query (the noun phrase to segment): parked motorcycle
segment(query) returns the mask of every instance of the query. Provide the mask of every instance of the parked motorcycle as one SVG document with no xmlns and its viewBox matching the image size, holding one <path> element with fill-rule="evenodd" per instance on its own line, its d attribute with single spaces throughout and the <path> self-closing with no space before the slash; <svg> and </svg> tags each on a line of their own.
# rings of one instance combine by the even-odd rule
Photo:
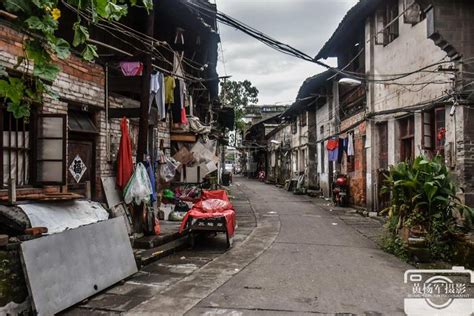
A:
<svg viewBox="0 0 474 316">
<path fill-rule="evenodd" d="M 348 205 L 348 179 L 346 175 L 338 175 L 336 178 L 333 189 L 333 201 L 336 206 L 340 206 L 343 207 Z"/>
</svg>

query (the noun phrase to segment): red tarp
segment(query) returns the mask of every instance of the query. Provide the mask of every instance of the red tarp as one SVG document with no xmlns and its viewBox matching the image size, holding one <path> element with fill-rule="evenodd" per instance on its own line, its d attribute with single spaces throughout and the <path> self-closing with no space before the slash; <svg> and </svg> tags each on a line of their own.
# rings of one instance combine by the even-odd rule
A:
<svg viewBox="0 0 474 316">
<path fill-rule="evenodd" d="M 131 177 L 133 172 L 132 150 L 126 116 L 121 119 L 121 130 L 122 134 L 119 147 L 118 158 L 117 183 L 118 186 L 123 190 Z"/>
<path fill-rule="evenodd" d="M 226 223 L 226 228 L 230 238 L 234 235 L 236 220 L 235 212 L 232 205 L 229 201 L 229 198 L 224 190 L 217 190 L 215 191 L 203 191 L 202 194 L 201 201 L 195 204 L 191 210 L 184 217 L 179 230 L 180 234 L 186 227 L 187 222 L 190 218 L 197 219 L 219 218 L 224 216 Z"/>
<path fill-rule="evenodd" d="M 201 199 L 203 200 L 212 199 L 218 199 L 226 201 L 229 201 L 229 199 L 225 190 L 216 190 L 212 191 L 202 191 Z"/>
</svg>

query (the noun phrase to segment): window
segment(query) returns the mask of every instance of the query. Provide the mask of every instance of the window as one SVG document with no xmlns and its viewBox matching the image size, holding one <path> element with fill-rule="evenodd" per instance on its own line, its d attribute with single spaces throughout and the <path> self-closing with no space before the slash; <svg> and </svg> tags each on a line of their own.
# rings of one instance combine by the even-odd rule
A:
<svg viewBox="0 0 474 316">
<path fill-rule="evenodd" d="M 38 115 L 36 121 L 37 122 L 36 131 L 35 172 L 36 170 L 35 179 L 38 184 L 59 185 L 64 185 L 66 182 L 66 136 L 66 115 L 42 114 L 44 115 Z"/>
<path fill-rule="evenodd" d="M 296 134 L 297 132 L 298 127 L 297 126 L 297 119 L 294 119 L 291 124 L 291 130 L 292 134 Z"/>
<path fill-rule="evenodd" d="M 445 108 L 439 108 L 426 112 L 422 113 L 423 133 L 423 148 L 428 151 L 435 155 L 440 155 L 444 156 L 444 150 L 446 129 L 445 116 Z"/>
<path fill-rule="evenodd" d="M 306 111 L 302 113 L 300 117 L 300 126 L 303 127 L 307 125 L 307 113 Z"/>
<path fill-rule="evenodd" d="M 380 44 L 387 45 L 397 38 L 399 35 L 399 13 L 398 0 L 388 0 L 383 8 L 377 12 L 377 34 L 383 35 L 383 43 L 380 43 L 379 35 L 377 37 L 377 42 Z"/>
<path fill-rule="evenodd" d="M 31 125 L 23 119 L 15 119 L 11 113 L 7 111 L 5 107 L 0 106 L 0 114 L 1 118 L 0 123 L 0 129 L 2 132 L 2 136 L 0 139 L 0 147 L 2 152 L 0 159 L 2 166 L 0 173 L 2 181 L 0 184 L 0 188 L 7 188 L 10 179 L 15 179 L 16 186 L 19 187 L 25 186 L 30 184 L 31 180 L 29 169 L 30 169 L 31 149 Z"/>
<path fill-rule="evenodd" d="M 383 122 L 385 123 L 378 124 L 377 128 L 378 132 L 378 139 L 379 155 L 378 153 L 379 161 L 379 169 L 388 169 L 388 126 L 387 122 Z"/>
<path fill-rule="evenodd" d="M 306 164 L 306 152 L 304 149 L 301 151 L 300 160 L 300 167 L 299 171 L 301 172 L 305 170 Z"/>
<path fill-rule="evenodd" d="M 414 143 L 414 120 L 413 116 L 412 116 L 399 120 L 400 156 L 401 161 L 413 161 L 415 152 Z"/>
<path fill-rule="evenodd" d="M 321 169 L 321 173 L 325 173 L 325 149 L 324 142 L 321 142 L 320 145 L 320 157 Z"/>
</svg>

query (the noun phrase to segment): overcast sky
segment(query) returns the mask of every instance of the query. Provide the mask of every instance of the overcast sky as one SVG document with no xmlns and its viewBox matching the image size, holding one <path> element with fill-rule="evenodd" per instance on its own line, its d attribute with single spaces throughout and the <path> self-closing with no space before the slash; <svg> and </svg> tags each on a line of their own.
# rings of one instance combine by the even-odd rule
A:
<svg viewBox="0 0 474 316">
<path fill-rule="evenodd" d="M 323 45 L 330 37 L 345 14 L 358 0 L 216 0 L 219 10 L 251 26 L 280 41 L 288 44 L 314 57 Z M 250 80 L 259 90 L 259 104 L 291 104 L 295 99 L 299 88 L 305 79 L 320 72 L 324 69 L 314 64 L 291 57 L 275 51 L 254 39 L 232 28 L 219 24 L 225 63 L 225 72 L 221 55 L 218 69 L 221 76 L 226 74 L 232 76 L 231 80 Z"/>
</svg>

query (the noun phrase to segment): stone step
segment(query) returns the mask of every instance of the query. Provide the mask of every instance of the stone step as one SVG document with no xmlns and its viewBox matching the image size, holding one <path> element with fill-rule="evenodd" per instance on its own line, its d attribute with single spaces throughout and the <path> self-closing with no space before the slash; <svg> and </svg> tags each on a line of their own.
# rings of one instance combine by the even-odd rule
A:
<svg viewBox="0 0 474 316">
<path fill-rule="evenodd" d="M 188 245 L 188 237 L 180 235 L 180 237 L 176 239 L 166 243 L 154 248 L 148 249 L 143 249 L 135 250 L 134 254 L 139 268 L 143 266 L 147 265 L 160 259 L 174 253 L 187 247 Z"/>
<path fill-rule="evenodd" d="M 153 249 L 171 242 L 178 239 L 184 235 L 177 233 L 179 232 L 175 232 L 175 233 L 164 234 L 156 236 L 146 236 L 138 239 L 133 242 L 133 248 L 138 249 Z"/>
</svg>

